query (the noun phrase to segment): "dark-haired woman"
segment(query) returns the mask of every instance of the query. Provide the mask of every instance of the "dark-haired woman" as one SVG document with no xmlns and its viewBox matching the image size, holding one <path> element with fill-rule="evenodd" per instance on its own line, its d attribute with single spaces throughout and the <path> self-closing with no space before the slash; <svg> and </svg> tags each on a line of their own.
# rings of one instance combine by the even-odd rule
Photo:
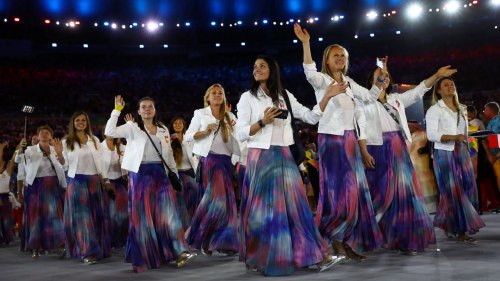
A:
<svg viewBox="0 0 500 281">
<path fill-rule="evenodd" d="M 21 251 L 31 251 L 33 259 L 39 257 L 39 250 L 49 251 L 55 249 L 59 249 L 63 255 L 64 239 L 63 208 L 64 201 L 62 189 L 67 187 L 66 179 L 61 162 L 65 163 L 62 153 L 62 144 L 60 140 L 56 139 L 53 140 L 53 130 L 47 126 L 42 126 L 37 129 L 37 133 L 39 141 L 37 145 L 27 147 L 24 153 L 19 154 L 25 165 L 27 187 L 24 188 L 24 200 L 25 204 L 23 218 L 23 225 L 21 233 Z"/>
<path fill-rule="evenodd" d="M 107 187 L 110 222 L 111 246 L 117 249 L 125 248 L 128 232 L 128 177 L 127 172 L 121 169 L 121 164 L 125 148 L 120 139 L 107 136 L 105 136 L 105 140 L 101 143 L 103 164 L 103 168 L 107 170 L 108 179 L 105 183 Z"/>
<path fill-rule="evenodd" d="M 406 120 L 405 108 L 420 100 L 439 77 L 451 75 L 457 71 L 447 66 L 441 68 L 432 76 L 422 82 L 416 87 L 401 94 L 392 93 L 392 82 L 390 75 L 384 82 L 377 102 L 365 103 L 364 105 L 367 124 L 366 129 L 368 154 L 362 155 L 368 165 L 365 170 L 372 198 L 373 206 L 377 221 L 384 236 L 384 246 L 390 249 L 399 250 L 408 255 L 414 255 L 422 251 L 435 241 L 434 229 L 429 215 L 426 209 L 422 191 L 409 155 L 406 140 L 411 142 L 411 134 Z M 380 69 L 376 68 L 371 74 L 368 80 L 369 88 L 375 83 L 376 77 L 380 76 Z"/>
<path fill-rule="evenodd" d="M 109 216 L 101 183 L 102 180 L 107 178 L 106 170 L 102 169 L 102 152 L 99 139 L 92 134 L 88 114 L 82 111 L 77 111 L 71 117 L 66 138 L 63 141 L 63 147 L 64 165 L 67 170 L 67 175 L 69 179 L 64 208 L 65 241 L 67 253 L 70 257 L 82 258 L 85 264 L 94 264 L 100 259 L 111 256 L 111 246 L 109 232 Z"/>
<path fill-rule="evenodd" d="M 361 156 L 366 152 L 366 121 L 361 101 L 375 102 L 380 93 L 381 85 L 386 77 L 386 73 L 381 73 L 373 87 L 369 90 L 359 85 L 347 75 L 349 63 L 349 55 L 345 48 L 337 44 L 330 45 L 324 50 L 322 62 L 322 71 L 318 72 L 311 54 L 309 33 L 298 24 L 294 24 L 294 32 L 303 45 L 303 59 L 305 76 L 314 89 L 317 102 L 323 99 L 324 95 L 329 94 L 333 96 L 325 106 L 320 108 L 324 111 L 318 126 L 318 141 L 320 192 L 315 219 L 319 229 L 325 240 L 332 244 L 334 250 L 337 254 L 358 260 L 366 259 L 364 253 L 381 247 L 383 238 L 375 218 L 370 194 Z"/>
<path fill-rule="evenodd" d="M 122 162 L 122 168 L 129 171 L 129 200 L 128 204 L 129 220 L 129 229 L 126 250 L 126 261 L 132 263 L 133 272 L 142 272 L 151 268 L 157 268 L 161 265 L 175 260 L 178 268 L 184 266 L 194 255 L 189 253 L 184 237 L 184 230 L 180 218 L 175 192 L 167 176 L 168 170 L 162 163 L 158 150 L 165 162 L 172 171 L 177 172 L 176 165 L 170 145 L 170 137 L 168 129 L 157 120 L 154 100 L 149 97 L 142 98 L 138 103 L 138 118 L 137 123 L 129 122 L 117 127 L 118 118 L 125 104 L 121 96 L 115 96 L 115 107 L 106 125 L 105 135 L 115 138 L 125 138 L 127 142 Z"/>
<path fill-rule="evenodd" d="M 434 226 L 441 228 L 447 233 L 457 236 L 458 241 L 474 245 L 478 240 L 466 234 L 474 234 L 485 225 L 474 207 L 473 201 L 477 201 L 477 188 L 471 160 L 469 155 L 467 143 L 468 123 L 465 109 L 460 105 L 454 81 L 449 77 L 441 77 L 435 84 L 433 90 L 433 104 L 426 113 L 426 130 L 429 141 L 434 142 L 433 163 L 434 171 L 439 191 L 439 202 L 434 221 Z"/>
<path fill-rule="evenodd" d="M 337 262 L 328 252 L 328 248 L 314 223 L 299 170 L 290 151 L 289 146 L 294 144 L 291 114 L 282 115 L 282 109 L 292 112 L 294 117 L 310 124 L 316 124 L 322 115 L 318 108 L 312 111 L 300 104 L 293 95 L 284 88 L 281 83 L 279 65 L 275 60 L 267 56 L 258 56 L 254 64 L 251 90 L 243 93 L 237 105 L 238 112 L 237 135 L 240 141 L 247 141 L 248 150 L 246 171 L 242 189 L 241 210 L 240 261 L 244 261 L 248 269 L 256 270 L 265 275 L 276 276 L 292 274 L 296 268 L 318 265 L 323 271 Z M 291 107 L 287 106 L 287 98 Z"/>
<path fill-rule="evenodd" d="M 192 151 L 193 145 L 193 141 L 186 141 L 184 134 L 187 128 L 184 118 L 177 117 L 171 120 L 170 128 L 173 132 L 171 145 L 174 157 L 183 187 L 181 194 L 182 196 L 182 203 L 179 199 L 179 203 L 185 204 L 186 212 L 182 206 L 179 206 L 183 214 L 181 214 L 187 218 L 183 218 L 183 225 L 185 220 L 189 222 L 186 229 L 191 225 L 191 220 L 203 195 L 203 192 L 200 186 L 196 183 L 196 179 L 195 175 L 196 167 L 194 163 Z"/>
<path fill-rule="evenodd" d="M 232 113 L 226 111 L 226 97 L 223 87 L 219 84 L 213 84 L 207 89 L 203 98 L 205 107 L 195 111 L 185 137 L 186 141 L 194 141 L 193 153 L 200 156 L 198 182 L 199 188 L 203 191 L 203 196 L 192 219 L 192 223 L 187 235 L 187 240 L 190 245 L 208 255 L 216 250 L 231 255 L 238 252 L 237 219 L 237 211 L 235 195 L 233 185 L 233 166 L 231 160 L 232 155 L 240 155 L 238 144 L 233 135 L 236 118 Z"/>
</svg>

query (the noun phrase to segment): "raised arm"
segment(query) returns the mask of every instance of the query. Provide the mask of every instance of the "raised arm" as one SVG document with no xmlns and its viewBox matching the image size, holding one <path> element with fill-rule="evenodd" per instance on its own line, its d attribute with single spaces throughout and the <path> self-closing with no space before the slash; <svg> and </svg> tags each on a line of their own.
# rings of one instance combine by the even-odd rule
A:
<svg viewBox="0 0 500 281">
<path fill-rule="evenodd" d="M 313 63 L 313 61 L 310 48 L 310 36 L 307 30 L 301 28 L 300 24 L 296 23 L 294 25 L 294 32 L 297 38 L 302 42 L 303 50 L 303 63 L 305 64 L 309 64 Z"/>
<path fill-rule="evenodd" d="M 116 127 L 118 119 L 124 107 L 125 103 L 122 97 L 119 95 L 115 97 L 115 108 L 112 112 L 109 120 L 107 121 L 104 134 L 111 137 L 116 138 L 130 138 L 132 133 L 131 129 L 132 123 L 128 122 L 122 126 Z"/>
</svg>

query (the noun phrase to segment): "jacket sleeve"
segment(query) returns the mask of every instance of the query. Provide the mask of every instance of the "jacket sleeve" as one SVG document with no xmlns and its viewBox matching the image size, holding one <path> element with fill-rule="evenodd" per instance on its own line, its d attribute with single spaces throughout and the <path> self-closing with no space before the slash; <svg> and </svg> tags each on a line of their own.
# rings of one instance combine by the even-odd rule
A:
<svg viewBox="0 0 500 281">
<path fill-rule="evenodd" d="M 319 122 L 320 118 L 321 120 L 322 113 L 319 107 L 320 106 L 316 106 L 311 110 L 300 103 L 297 100 L 293 94 L 287 91 L 288 97 L 290 101 L 291 109 L 295 118 L 297 118 L 309 124 L 313 125 Z"/>
<path fill-rule="evenodd" d="M 94 136 L 94 140 L 96 144 L 97 149 L 98 158 L 96 162 L 99 162 L 101 171 L 99 171 L 102 177 L 107 179 L 108 177 L 108 171 L 107 167 L 104 167 L 103 148 L 102 150 L 101 143 L 98 138 Z"/>
<path fill-rule="evenodd" d="M 354 80 L 349 77 L 346 77 L 347 82 L 349 82 L 349 85 L 352 91 L 354 96 L 359 99 L 363 102 L 369 103 L 377 101 L 378 98 L 381 92 L 381 88 L 380 90 L 376 85 L 371 85 L 373 86 L 369 90 L 355 82 Z"/>
<path fill-rule="evenodd" d="M 322 73 L 317 71 L 316 65 L 314 61 L 313 63 L 309 64 L 303 64 L 304 70 L 305 75 L 308 82 L 311 84 L 315 91 L 316 98 L 318 102 L 323 98 L 324 92 L 325 91 L 320 91 L 318 90 L 325 89 L 328 85 L 325 80 Z"/>
<path fill-rule="evenodd" d="M 428 109 L 425 119 L 426 121 L 426 131 L 428 140 L 434 142 L 441 142 L 441 138 L 443 134 L 439 132 L 439 110 L 434 106 L 433 106 Z"/>
<path fill-rule="evenodd" d="M 124 138 L 128 139 L 131 137 L 132 133 L 132 129 L 133 123 L 129 122 L 123 125 L 118 127 L 116 126 L 121 112 L 117 110 L 113 110 L 109 119 L 106 124 L 105 131 L 104 135 L 109 136 L 115 138 Z"/>
<path fill-rule="evenodd" d="M 194 139 L 194 135 L 200 130 L 201 124 L 201 115 L 200 110 L 195 110 L 188 129 L 187 130 L 184 136 L 184 139 L 187 141 L 195 141 Z"/>
<path fill-rule="evenodd" d="M 251 118 L 252 112 L 250 96 L 250 92 L 246 92 L 241 96 L 239 101 L 237 105 L 238 121 L 236 125 L 236 137 L 240 142 L 247 141 L 250 137 Z"/>
<path fill-rule="evenodd" d="M 395 94 L 398 98 L 403 104 L 405 108 L 410 106 L 419 100 L 422 99 L 425 93 L 431 89 L 426 87 L 425 88 L 425 84 L 423 80 L 418 86 L 401 94 Z"/>
<path fill-rule="evenodd" d="M 358 128 L 358 140 L 366 139 L 366 129 L 367 123 L 365 114 L 364 110 L 364 106 L 359 100 L 355 99 L 355 108 L 354 113 L 356 121 Z"/>
<path fill-rule="evenodd" d="M 68 171 L 69 165 L 69 159 L 67 143 L 67 139 L 63 139 L 62 142 L 63 151 L 62 152 L 64 160 L 64 164 L 63 167 L 64 171 Z"/>
</svg>

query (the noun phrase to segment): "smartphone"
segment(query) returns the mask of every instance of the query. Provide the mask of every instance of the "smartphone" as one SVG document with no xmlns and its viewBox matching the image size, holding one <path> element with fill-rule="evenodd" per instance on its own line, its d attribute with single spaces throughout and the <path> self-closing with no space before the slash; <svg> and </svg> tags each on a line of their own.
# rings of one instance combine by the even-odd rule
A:
<svg viewBox="0 0 500 281">
<path fill-rule="evenodd" d="M 384 65 L 383 58 L 378 58 L 377 56 L 376 61 L 376 66 L 382 69 L 384 69 Z"/>
<path fill-rule="evenodd" d="M 280 109 L 280 115 L 279 115 L 274 118 L 283 119 L 287 119 L 289 111 L 288 113 L 288 110 L 284 109 Z"/>
</svg>

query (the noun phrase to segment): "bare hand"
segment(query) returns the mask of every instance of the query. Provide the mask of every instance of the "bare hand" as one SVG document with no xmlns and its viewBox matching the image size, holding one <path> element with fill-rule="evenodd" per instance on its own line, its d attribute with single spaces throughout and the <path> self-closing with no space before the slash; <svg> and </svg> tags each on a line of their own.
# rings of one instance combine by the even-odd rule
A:
<svg viewBox="0 0 500 281">
<path fill-rule="evenodd" d="M 451 65 L 449 65 L 439 68 L 437 72 L 436 73 L 437 77 L 447 77 L 452 75 L 457 72 L 457 69 L 451 69 Z"/>
<path fill-rule="evenodd" d="M 231 112 L 232 109 L 232 105 L 230 103 L 226 103 L 225 110 L 227 112 Z"/>
<path fill-rule="evenodd" d="M 458 142 L 462 142 L 466 140 L 467 139 L 465 135 L 461 134 L 455 136 L 455 141 Z"/>
<path fill-rule="evenodd" d="M 17 150 L 24 150 L 26 148 L 27 144 L 27 142 L 25 138 L 22 138 L 18 145 L 16 147 Z"/>
<path fill-rule="evenodd" d="M 59 138 L 55 138 L 50 141 L 50 145 L 52 145 L 54 147 L 55 151 L 58 155 L 62 154 L 63 147 L 62 149 L 62 143 L 60 139 Z"/>
<path fill-rule="evenodd" d="M 368 153 L 362 153 L 362 161 L 365 167 L 365 168 L 374 169 L 375 167 L 375 161 L 373 157 Z"/>
<path fill-rule="evenodd" d="M 302 43 L 307 42 L 309 42 L 310 38 L 310 36 L 307 30 L 301 28 L 300 24 L 296 23 L 294 25 L 294 32 L 296 36 Z"/>
<path fill-rule="evenodd" d="M 281 110 L 279 108 L 273 107 L 269 107 L 265 109 L 264 113 L 264 117 L 262 118 L 262 122 L 265 124 L 269 124 L 273 122 L 275 118 L 281 114 Z"/>
<path fill-rule="evenodd" d="M 121 95 L 117 95 L 116 97 L 115 95 L 115 109 L 120 111 L 124 108 L 125 104 L 125 103 Z"/>
<path fill-rule="evenodd" d="M 345 93 L 345 92 L 349 85 L 347 82 L 343 82 L 339 83 L 332 82 L 327 88 L 326 93 L 327 97 L 330 98 L 335 96 L 341 93 Z"/>
<path fill-rule="evenodd" d="M 211 133 L 211 132 L 216 130 L 217 126 L 217 124 L 215 123 L 211 123 L 213 124 L 209 124 L 206 129 L 205 132 L 207 132 L 207 134 Z"/>
<path fill-rule="evenodd" d="M 124 121 L 127 122 L 135 122 L 135 120 L 132 114 L 128 113 L 127 113 L 124 118 Z"/>
</svg>

